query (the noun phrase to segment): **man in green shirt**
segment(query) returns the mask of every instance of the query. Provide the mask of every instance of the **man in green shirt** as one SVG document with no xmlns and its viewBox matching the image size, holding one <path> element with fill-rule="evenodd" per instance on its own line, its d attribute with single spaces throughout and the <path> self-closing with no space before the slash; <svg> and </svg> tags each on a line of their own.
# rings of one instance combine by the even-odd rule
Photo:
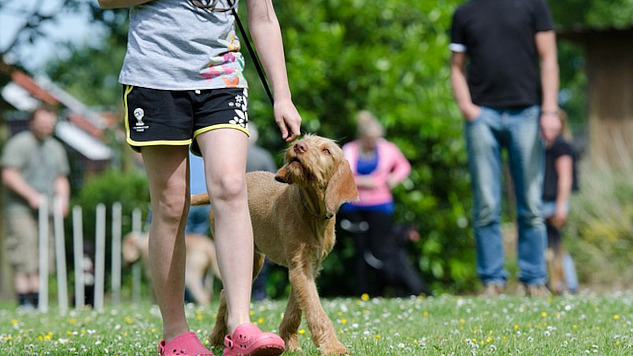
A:
<svg viewBox="0 0 633 356">
<path fill-rule="evenodd" d="M 48 202 L 50 215 L 56 208 L 65 216 L 68 211 L 70 185 L 68 180 L 69 166 L 67 156 L 63 145 L 52 137 L 57 119 L 53 106 L 43 105 L 33 111 L 29 119 L 29 130 L 18 133 L 7 141 L 2 153 L 2 182 L 5 189 L 5 219 L 7 232 L 5 244 L 8 258 L 14 273 L 14 285 L 20 307 L 27 308 L 38 306 L 39 297 L 38 212 L 43 202 Z"/>
</svg>

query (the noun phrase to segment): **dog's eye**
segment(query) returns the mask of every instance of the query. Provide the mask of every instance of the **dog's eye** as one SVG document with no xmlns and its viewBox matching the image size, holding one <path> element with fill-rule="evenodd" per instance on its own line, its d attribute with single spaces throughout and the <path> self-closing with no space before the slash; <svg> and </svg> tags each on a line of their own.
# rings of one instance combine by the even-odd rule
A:
<svg viewBox="0 0 633 356">
<path fill-rule="evenodd" d="M 325 148 L 321 151 L 325 154 L 330 155 L 331 153 L 329 149 Z"/>
</svg>

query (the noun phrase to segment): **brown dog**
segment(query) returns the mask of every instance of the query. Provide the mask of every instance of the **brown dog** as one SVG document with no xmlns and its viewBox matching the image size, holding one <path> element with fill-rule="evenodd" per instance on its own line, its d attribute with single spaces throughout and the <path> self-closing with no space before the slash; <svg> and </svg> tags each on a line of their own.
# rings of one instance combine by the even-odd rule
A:
<svg viewBox="0 0 633 356">
<path fill-rule="evenodd" d="M 213 294 L 213 276 L 221 280 L 216 257 L 215 245 L 209 237 L 198 234 L 185 234 L 186 251 L 185 284 L 191 293 L 196 303 L 205 306 L 209 304 Z M 124 237 L 122 244 L 122 259 L 124 264 L 128 266 L 142 259 L 146 264 L 148 256 L 148 234 L 131 232 Z"/>
<path fill-rule="evenodd" d="M 266 256 L 278 264 L 288 268 L 291 289 L 284 317 L 279 328 L 280 335 L 285 342 L 288 351 L 299 351 L 298 331 L 303 311 L 315 345 L 325 354 L 348 354 L 349 350 L 338 340 L 333 324 L 321 305 L 315 281 L 322 262 L 335 244 L 335 215 L 342 203 L 358 199 L 358 193 L 349 164 L 343 157 L 341 149 L 334 141 L 314 135 L 308 135 L 289 146 L 285 154 L 285 164 L 275 174 L 268 172 L 251 172 L 246 175 L 249 207 L 253 226 L 255 247 L 254 266 L 254 277 L 258 274 Z M 223 292 L 220 297 L 220 306 L 215 326 L 209 338 L 212 344 L 221 346 L 228 331 L 226 325 L 227 313 Z M 192 196 L 192 205 L 209 204 L 209 199 L 205 193 Z M 213 213 L 210 213 L 211 227 L 213 231 Z"/>
</svg>

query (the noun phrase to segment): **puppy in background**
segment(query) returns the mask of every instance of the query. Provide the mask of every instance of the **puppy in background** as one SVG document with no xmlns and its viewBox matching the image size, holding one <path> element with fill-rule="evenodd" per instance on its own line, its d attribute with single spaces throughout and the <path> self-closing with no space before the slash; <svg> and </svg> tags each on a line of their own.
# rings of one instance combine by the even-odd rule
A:
<svg viewBox="0 0 633 356">
<path fill-rule="evenodd" d="M 185 284 L 186 288 L 191 294 L 196 304 L 203 306 L 208 305 L 212 299 L 213 291 L 213 281 L 214 277 L 222 280 L 217 262 L 215 246 L 212 239 L 206 236 L 198 234 L 185 234 L 186 251 Z M 148 234 L 131 232 L 124 237 L 122 244 L 122 258 L 124 265 L 129 266 L 141 260 L 146 264 L 148 256 Z"/>
</svg>

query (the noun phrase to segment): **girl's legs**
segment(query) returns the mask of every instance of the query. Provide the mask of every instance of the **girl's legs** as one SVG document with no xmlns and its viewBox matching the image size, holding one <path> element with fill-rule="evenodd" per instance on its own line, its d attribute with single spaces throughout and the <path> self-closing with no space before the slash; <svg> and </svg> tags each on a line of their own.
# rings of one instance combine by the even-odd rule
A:
<svg viewBox="0 0 633 356">
<path fill-rule="evenodd" d="M 231 129 L 216 129 L 201 134 L 196 137 L 205 162 L 205 171 L 208 191 L 215 218 L 215 227 L 214 240 L 216 245 L 218 261 L 225 293 L 228 311 L 228 327 L 231 335 L 238 325 L 250 322 L 250 317 L 249 313 L 253 264 L 253 233 L 247 199 L 247 194 L 245 178 L 245 171 L 247 151 L 247 137 L 242 131 Z"/>
<path fill-rule="evenodd" d="M 184 237 L 184 229 L 187 218 L 189 202 L 188 153 L 188 146 L 148 146 L 141 149 L 149 185 L 152 214 L 149 236 L 149 266 L 152 278 L 152 283 L 163 321 L 163 336 L 167 343 L 177 336 L 189 331 L 185 316 L 184 307 L 185 248 Z"/>
</svg>

